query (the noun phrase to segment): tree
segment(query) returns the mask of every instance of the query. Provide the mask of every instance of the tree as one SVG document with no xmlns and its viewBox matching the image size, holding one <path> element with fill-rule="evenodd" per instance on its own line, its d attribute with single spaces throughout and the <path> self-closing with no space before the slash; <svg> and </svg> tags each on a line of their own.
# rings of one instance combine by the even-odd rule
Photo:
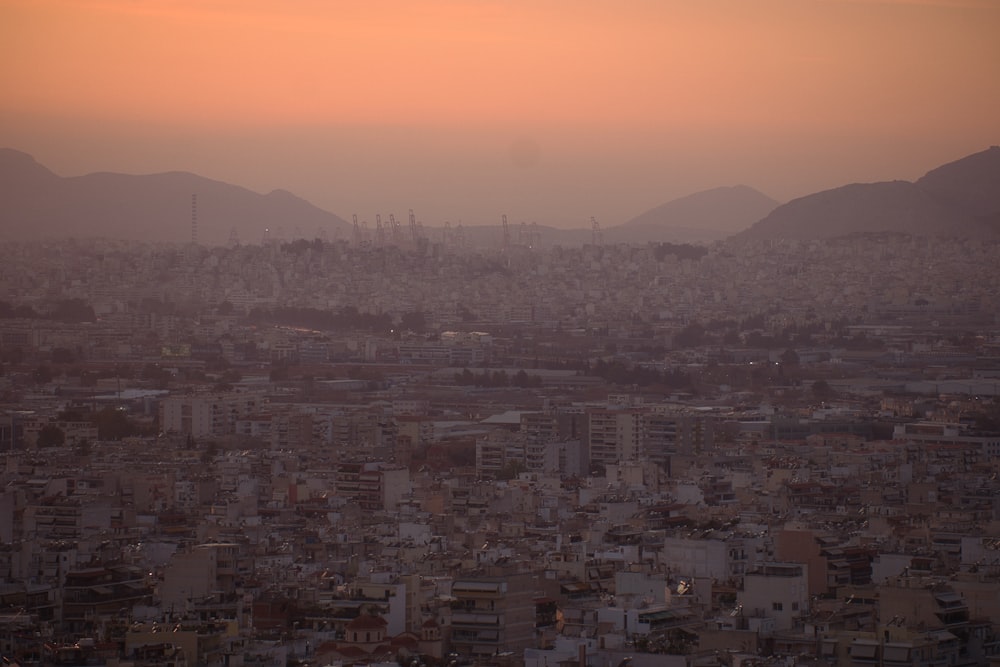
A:
<svg viewBox="0 0 1000 667">
<path fill-rule="evenodd" d="M 696 322 L 692 322 L 675 334 L 673 342 L 675 347 L 679 348 L 696 347 L 703 343 L 705 331 L 703 326 Z"/>
<path fill-rule="evenodd" d="M 36 368 L 33 374 L 33 378 L 36 384 L 42 385 L 50 383 L 54 377 L 51 370 L 48 366 L 43 364 Z"/>
<path fill-rule="evenodd" d="M 68 364 L 76 362 L 76 356 L 73 350 L 61 347 L 57 347 L 52 349 L 52 362 L 59 364 Z"/>
<path fill-rule="evenodd" d="M 520 369 L 513 377 L 511 381 L 511 385 L 523 388 L 536 387 L 541 386 L 542 382 L 540 376 L 536 375 L 528 375 L 524 369 Z"/>
<path fill-rule="evenodd" d="M 160 389 L 166 389 L 169 383 L 172 378 L 172 374 L 166 369 L 155 363 L 148 363 L 141 369 L 141 379 L 152 383 L 155 388 Z"/>
<path fill-rule="evenodd" d="M 289 367 L 286 362 L 279 361 L 272 363 L 272 367 L 269 373 L 269 380 L 272 382 L 281 382 L 288 381 L 291 375 Z"/>
<path fill-rule="evenodd" d="M 0 301 L 0 319 L 16 318 L 35 319 L 39 317 L 30 306 L 24 305 L 14 306 L 6 301 Z"/>
<path fill-rule="evenodd" d="M 475 321 L 476 317 L 474 313 L 467 308 L 464 304 L 459 303 L 456 307 L 456 314 L 460 317 L 463 322 L 471 322 Z"/>
<path fill-rule="evenodd" d="M 72 408 L 68 408 L 56 414 L 58 421 L 69 422 L 81 422 L 85 420 L 84 413 L 77 409 Z"/>
<path fill-rule="evenodd" d="M 835 393 L 832 388 L 826 380 L 821 379 L 814 382 L 811 386 L 811 391 L 816 398 L 820 400 L 826 400 L 832 397 Z"/>
<path fill-rule="evenodd" d="M 96 321 L 96 316 L 92 307 L 87 303 L 81 299 L 77 298 L 63 299 L 55 304 L 50 314 L 50 318 L 58 321 L 71 323 L 84 322 L 92 322 Z"/>
<path fill-rule="evenodd" d="M 219 451 L 218 444 L 214 441 L 208 441 L 204 449 L 201 454 L 200 459 L 202 463 L 211 463 L 215 458 Z"/>
<path fill-rule="evenodd" d="M 454 376 L 456 384 L 462 386 L 469 386 L 475 384 L 475 377 L 471 370 L 467 368 L 463 368 L 461 372 L 456 372 Z"/>
<path fill-rule="evenodd" d="M 55 447 L 62 446 L 65 442 L 65 434 L 62 429 L 54 424 L 49 424 L 42 427 L 39 431 L 36 444 L 40 447 Z"/>
<path fill-rule="evenodd" d="M 408 330 L 418 333 L 423 333 L 426 328 L 426 316 L 424 312 L 420 311 L 405 312 L 401 317 L 400 326 L 401 329 Z"/>
<path fill-rule="evenodd" d="M 92 416 L 92 422 L 98 427 L 98 439 L 103 440 L 119 440 L 136 434 L 137 430 L 136 426 L 128 417 L 124 409 L 117 409 L 109 406 L 102 409 Z"/>
<path fill-rule="evenodd" d="M 510 461 L 497 472 L 496 478 L 499 480 L 510 480 L 514 479 L 522 472 L 527 470 L 523 463 L 516 461 Z"/>
<path fill-rule="evenodd" d="M 799 355 L 797 353 L 793 348 L 789 348 L 784 351 L 780 357 L 781 363 L 787 365 L 798 365 L 800 361 Z"/>
</svg>

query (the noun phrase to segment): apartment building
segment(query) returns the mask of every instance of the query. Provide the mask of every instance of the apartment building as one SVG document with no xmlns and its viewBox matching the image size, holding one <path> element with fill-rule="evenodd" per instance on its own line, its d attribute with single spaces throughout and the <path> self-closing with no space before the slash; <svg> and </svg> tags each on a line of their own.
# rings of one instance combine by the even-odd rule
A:
<svg viewBox="0 0 1000 667">
<path fill-rule="evenodd" d="M 763 563 L 755 570 L 744 575 L 744 588 L 738 596 L 744 615 L 761 617 L 774 619 L 774 630 L 786 630 L 794 627 L 796 620 L 806 615 L 809 610 L 808 567 L 803 563 Z"/>
<path fill-rule="evenodd" d="M 161 401 L 159 407 L 159 422 L 164 432 L 188 435 L 194 438 L 229 435 L 236 432 L 237 422 L 253 414 L 266 402 L 263 394 L 256 392 L 239 393 L 234 392 L 185 396 L 170 396 Z"/>
<path fill-rule="evenodd" d="M 533 576 L 526 574 L 510 574 L 500 576 L 464 577 L 453 581 L 451 592 L 451 644 L 454 650 L 463 656 L 486 657 L 505 652 L 520 652 L 531 646 L 534 640 L 535 605 Z"/>
<path fill-rule="evenodd" d="M 645 422 L 643 410 L 634 408 L 621 409 L 611 408 L 596 408 L 588 411 L 588 422 L 587 437 L 591 465 L 604 465 L 627 461 L 639 460 L 645 436 Z"/>
</svg>

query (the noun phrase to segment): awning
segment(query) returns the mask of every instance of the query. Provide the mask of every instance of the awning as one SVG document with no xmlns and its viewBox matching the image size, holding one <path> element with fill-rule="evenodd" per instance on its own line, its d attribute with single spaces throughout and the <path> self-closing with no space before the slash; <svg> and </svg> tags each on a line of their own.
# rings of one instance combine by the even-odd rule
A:
<svg viewBox="0 0 1000 667">
<path fill-rule="evenodd" d="M 878 648 L 878 643 L 861 640 L 856 640 L 851 644 L 850 651 L 850 658 L 873 659 L 876 657 Z"/>
<path fill-rule="evenodd" d="M 911 645 L 900 645 L 886 644 L 884 648 L 883 660 L 886 662 L 902 662 L 909 663 L 912 649 Z"/>
</svg>

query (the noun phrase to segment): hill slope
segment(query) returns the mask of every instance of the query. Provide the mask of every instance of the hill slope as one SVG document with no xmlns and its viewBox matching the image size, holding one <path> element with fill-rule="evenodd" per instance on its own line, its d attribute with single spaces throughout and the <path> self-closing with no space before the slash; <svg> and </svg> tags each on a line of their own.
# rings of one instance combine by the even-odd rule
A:
<svg viewBox="0 0 1000 667">
<path fill-rule="evenodd" d="M 5 238 L 21 240 L 76 237 L 100 237 L 175 242 L 191 240 L 192 195 L 197 195 L 198 240 L 204 244 L 225 244 L 234 230 L 242 241 L 258 243 L 268 228 L 274 236 L 314 238 L 322 232 L 330 236 L 345 235 L 349 228 L 345 220 L 285 191 L 277 190 L 265 195 L 244 188 L 185 172 L 174 172 L 146 175 L 97 173 L 76 177 L 60 177 L 36 162 L 31 156 L 11 149 L 0 149 L 0 207 Z"/>
<path fill-rule="evenodd" d="M 649 210 L 622 224 L 605 230 L 606 239 L 617 242 L 671 241 L 709 241 L 742 231 L 778 207 L 778 202 L 750 187 L 740 186 L 714 188 L 676 199 Z"/>
<path fill-rule="evenodd" d="M 944 236 L 989 239 L 1000 238 L 1000 148 L 993 147 L 930 171 L 915 183 L 904 181 L 853 184 L 805 196 L 780 206 L 744 232 L 736 235 L 735 239 L 822 239 L 858 233 L 888 232 L 930 236 Z"/>
<path fill-rule="evenodd" d="M 944 165 L 932 170 L 916 181 L 916 185 L 946 204 L 958 207 L 985 223 L 993 225 L 1000 232 L 1000 146 L 992 146 L 991 148 Z"/>
</svg>

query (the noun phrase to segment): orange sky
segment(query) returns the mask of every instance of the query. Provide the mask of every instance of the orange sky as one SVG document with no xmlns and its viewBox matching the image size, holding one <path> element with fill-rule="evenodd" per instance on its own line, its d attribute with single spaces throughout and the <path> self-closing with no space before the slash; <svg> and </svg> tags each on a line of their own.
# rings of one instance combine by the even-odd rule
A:
<svg viewBox="0 0 1000 667">
<path fill-rule="evenodd" d="M 521 219 L 566 226 L 580 224 L 594 214 L 610 227 L 668 199 L 718 185 L 744 183 L 782 200 L 852 181 L 918 177 L 929 168 L 1000 142 L 1000 1 L 976 0 L 399 0 L 1 0 L 0 13 L 0 144 L 26 151 L 63 176 L 102 170 L 138 173 L 183 169 L 265 191 L 281 186 L 347 218 L 416 209 L 427 224 L 494 222 L 502 211 Z"/>
</svg>

